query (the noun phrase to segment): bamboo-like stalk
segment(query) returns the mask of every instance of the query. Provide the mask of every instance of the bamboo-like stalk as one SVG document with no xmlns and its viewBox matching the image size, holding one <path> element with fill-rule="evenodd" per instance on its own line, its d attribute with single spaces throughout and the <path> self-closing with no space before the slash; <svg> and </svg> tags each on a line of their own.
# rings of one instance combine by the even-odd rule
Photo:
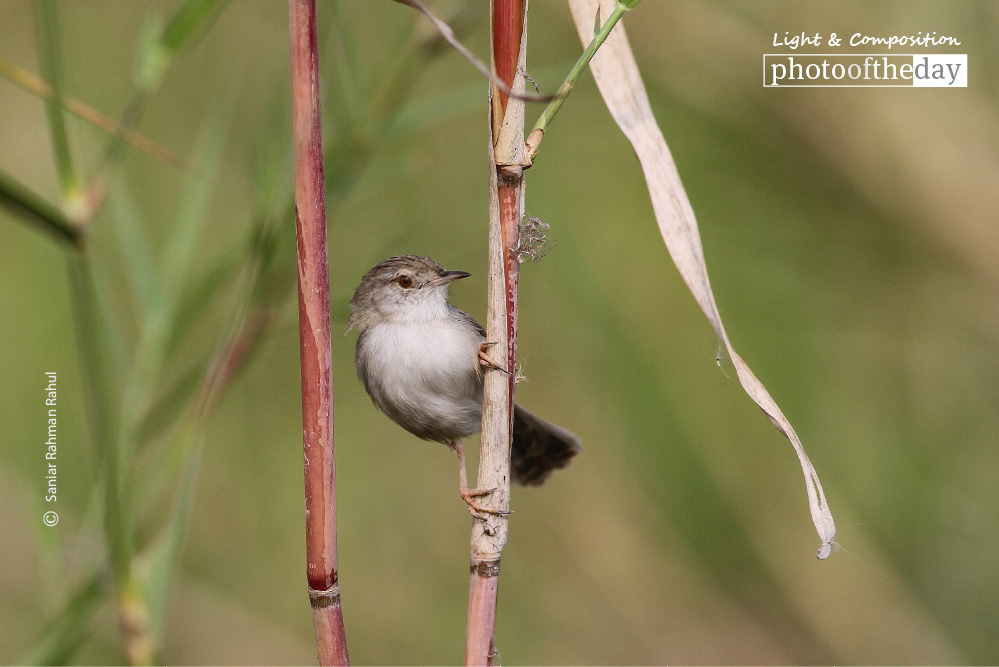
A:
<svg viewBox="0 0 999 667">
<path fill-rule="evenodd" d="M 524 208 L 524 102 L 509 96 L 494 85 L 490 92 L 490 198 L 487 338 L 491 343 L 495 362 L 509 373 L 486 372 L 477 487 L 494 491 L 482 501 L 485 506 L 502 511 L 508 510 L 510 493 L 510 454 L 514 388 L 519 264 L 511 249 L 516 247 Z M 495 628 L 500 556 L 507 539 L 508 515 L 498 514 L 473 522 L 470 556 L 470 578 L 465 659 L 465 665 L 492 665 L 495 655 Z M 518 94 L 524 90 L 523 78 L 516 73 L 525 70 L 527 0 L 493 0 L 491 7 L 492 59 L 494 71 L 505 84 Z"/>
<path fill-rule="evenodd" d="M 337 539 L 330 319 L 325 193 L 316 10 L 315 0 L 289 0 L 291 63 L 292 123 L 295 159 L 295 196 L 298 266 L 299 316 L 302 385 L 306 522 L 307 577 L 320 665 L 348 665 L 348 660 L 338 582 Z"/>
</svg>

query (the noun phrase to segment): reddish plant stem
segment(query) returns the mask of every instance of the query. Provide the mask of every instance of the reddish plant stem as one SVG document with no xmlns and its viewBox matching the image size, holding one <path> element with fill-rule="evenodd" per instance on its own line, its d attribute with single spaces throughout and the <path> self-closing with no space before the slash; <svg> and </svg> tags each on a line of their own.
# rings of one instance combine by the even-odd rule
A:
<svg viewBox="0 0 999 667">
<path fill-rule="evenodd" d="M 487 316 L 487 338 L 498 343 L 495 361 L 508 370 L 510 374 L 486 373 L 478 486 L 495 490 L 484 501 L 492 508 L 506 511 L 509 507 L 510 468 L 510 443 L 513 418 L 519 265 L 511 249 L 516 247 L 524 208 L 523 153 L 523 102 L 509 97 L 493 85 L 490 100 L 490 171 L 489 304 Z M 500 556 L 507 539 L 508 516 L 498 515 L 473 523 L 470 563 L 469 601 L 465 665 L 492 665 L 495 657 L 495 632 Z M 522 65 L 526 0 L 492 0 L 492 39 L 494 72 L 514 91 L 522 91 L 523 85 L 516 73 Z"/>
<path fill-rule="evenodd" d="M 465 665 L 491 665 L 496 654 L 494 638 L 498 590 L 499 558 L 477 562 L 473 559 L 470 570 L 470 579 L 468 617 L 468 631 L 466 639 Z"/>
<path fill-rule="evenodd" d="M 496 75 L 509 87 L 513 87 L 520 51 L 525 13 L 525 0 L 495 0 L 491 3 L 493 64 Z M 505 93 L 496 88 L 498 107 L 493 110 L 498 111 L 500 119 L 505 111 L 508 97 Z"/>
<path fill-rule="evenodd" d="M 320 665 L 347 665 L 348 661 L 338 583 L 337 562 L 336 484 L 334 446 L 330 319 L 324 170 L 315 0 L 289 0 L 289 15 L 291 58 L 292 123 L 295 158 L 295 198 L 297 245 L 306 517 L 307 580 L 314 621 Z"/>
<path fill-rule="evenodd" d="M 511 249 L 517 247 L 524 208 L 523 172 L 519 168 L 516 174 L 505 178 L 501 177 L 498 188 L 503 246 L 504 274 L 504 290 L 506 301 L 506 316 L 508 355 L 507 364 L 509 391 L 511 398 L 509 407 L 511 428 L 513 419 L 513 396 L 515 384 L 515 359 L 517 336 L 517 328 L 519 277 L 519 263 Z"/>
</svg>

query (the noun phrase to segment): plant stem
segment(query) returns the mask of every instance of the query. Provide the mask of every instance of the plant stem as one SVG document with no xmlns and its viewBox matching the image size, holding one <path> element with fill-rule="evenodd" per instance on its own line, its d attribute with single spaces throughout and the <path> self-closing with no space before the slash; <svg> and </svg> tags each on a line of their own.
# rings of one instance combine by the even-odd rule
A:
<svg viewBox="0 0 999 667">
<path fill-rule="evenodd" d="M 83 244 L 84 237 L 79 228 L 71 222 L 61 210 L 24 186 L 0 168 L 0 206 L 4 206 L 24 220 L 34 223 L 60 240 L 65 241 L 73 245 Z"/>
<path fill-rule="evenodd" d="M 524 103 L 492 85 L 490 99 L 490 198 L 487 339 L 494 343 L 494 361 L 507 370 L 508 375 L 493 371 L 485 374 L 482 428 L 477 488 L 495 489 L 482 503 L 492 509 L 508 511 L 510 495 L 510 453 L 513 406 L 519 264 L 511 249 L 516 246 L 524 210 Z M 500 556 L 507 540 L 508 516 L 501 514 L 473 521 L 470 555 L 470 580 L 465 665 L 491 665 L 495 656 L 495 632 Z M 496 74 L 516 93 L 522 92 L 525 80 L 516 73 L 525 71 L 527 0 L 492 0 L 492 51 Z"/>
<path fill-rule="evenodd" d="M 147 603 L 133 567 L 134 542 L 127 481 L 129 466 L 118 405 L 119 396 L 113 372 L 111 348 L 88 250 L 81 242 L 77 225 L 67 225 L 23 191 L 8 188 L 7 194 L 18 195 L 22 211 L 31 211 L 36 219 L 47 221 L 50 228 L 64 233 L 68 230 L 75 230 L 74 245 L 67 255 L 67 260 L 81 361 L 90 405 L 89 413 L 93 440 L 101 466 L 104 507 L 104 534 L 116 589 L 118 618 L 130 664 L 151 664 L 154 659 L 155 642 L 149 631 Z M 72 161 L 63 112 L 64 103 L 61 89 L 62 65 L 56 0 L 35 0 L 39 58 L 41 68 L 51 87 L 51 95 L 46 102 L 50 132 L 63 200 L 71 220 L 87 220 L 91 214 Z"/>
<path fill-rule="evenodd" d="M 347 665 L 348 660 L 338 582 L 333 405 L 331 374 L 331 345 L 325 193 L 316 8 L 315 0 L 289 0 L 291 60 L 292 123 L 295 159 L 295 198 L 298 262 L 299 316 L 304 444 L 307 560 L 307 577 L 320 665 Z"/>
<path fill-rule="evenodd" d="M 94 281 L 89 257 L 85 248 L 74 248 L 67 257 L 82 372 L 86 385 L 86 394 L 90 403 L 87 412 L 90 417 L 92 437 L 101 465 L 104 501 L 104 532 L 117 595 L 117 611 L 130 664 L 151 664 L 154 658 L 154 641 L 149 632 L 147 604 L 133 568 L 133 529 L 126 482 L 128 468 L 127 453 L 121 435 L 121 424 L 110 348 L 97 288 Z"/>
<path fill-rule="evenodd" d="M 103 469 L 105 520 L 111 566 L 118 584 L 124 584 L 132 553 L 132 548 L 126 506 L 122 498 L 124 470 L 120 449 L 118 404 L 116 398 L 115 382 L 111 372 L 112 364 L 104 322 L 88 256 L 84 251 L 76 250 L 67 257 L 81 364 L 88 398 L 92 437 Z"/>
<path fill-rule="evenodd" d="M 561 85 L 554 98 L 543 111 L 528 138 L 527 143 L 529 163 L 536 157 L 541 139 L 549 124 L 560 109 L 565 100 L 594 55 L 610 34 L 612 30 L 624 14 L 637 6 L 639 0 L 624 0 L 617 3 L 611 14 L 603 25 L 595 28 L 594 36 L 572 68 Z"/>
<path fill-rule="evenodd" d="M 67 203 L 72 204 L 79 190 L 79 183 L 73 167 L 66 128 L 63 116 L 63 103 L 61 86 L 62 78 L 62 62 L 59 35 L 59 19 L 55 0 L 36 0 L 36 29 L 40 67 L 52 90 L 52 95 L 46 100 L 46 108 L 55 158 L 62 194 Z"/>
<path fill-rule="evenodd" d="M 122 138 L 136 148 L 158 159 L 179 169 L 189 169 L 183 160 L 155 142 L 141 134 L 126 128 L 118 122 L 78 99 L 70 97 L 62 96 L 62 103 L 66 111 L 91 124 L 102 129 L 110 135 L 121 134 Z M 47 101 L 54 99 L 53 86 L 30 72 L 8 62 L 0 60 L 0 76 L 21 88 Z"/>
</svg>

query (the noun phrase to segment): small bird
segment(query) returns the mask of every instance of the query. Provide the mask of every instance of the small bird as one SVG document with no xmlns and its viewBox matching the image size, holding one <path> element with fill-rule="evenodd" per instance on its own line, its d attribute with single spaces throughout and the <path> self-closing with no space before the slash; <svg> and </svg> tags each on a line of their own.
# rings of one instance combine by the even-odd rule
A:
<svg viewBox="0 0 999 667">
<path fill-rule="evenodd" d="M 373 267 L 363 277 L 350 302 L 352 311 L 346 328 L 359 330 L 355 354 L 356 373 L 376 406 L 403 428 L 420 438 L 440 442 L 450 447 L 458 455 L 460 494 L 474 517 L 482 518 L 481 513 L 498 513 L 477 504 L 474 499 L 489 494 L 493 490 L 468 489 L 462 438 L 480 430 L 484 370 L 498 367 L 489 360 L 485 331 L 471 316 L 447 302 L 449 283 L 470 276 L 468 272 L 447 270 L 429 257 L 406 255 L 389 258 Z M 512 481 L 522 485 L 541 485 L 554 470 L 566 467 L 581 450 L 579 437 L 534 415 L 515 404 L 512 440 Z"/>
</svg>

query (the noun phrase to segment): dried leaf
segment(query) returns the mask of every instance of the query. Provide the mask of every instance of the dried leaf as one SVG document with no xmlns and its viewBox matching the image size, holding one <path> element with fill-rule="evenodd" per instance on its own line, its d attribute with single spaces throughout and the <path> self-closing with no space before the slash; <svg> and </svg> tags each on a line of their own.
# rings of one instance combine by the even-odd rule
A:
<svg viewBox="0 0 999 667">
<path fill-rule="evenodd" d="M 822 542 L 817 554 L 819 559 L 828 558 L 834 544 L 835 525 L 818 477 L 796 433 L 768 392 L 733 348 L 723 326 L 710 286 L 695 216 L 664 138 L 656 122 L 640 75 L 623 27 L 618 25 L 591 62 L 591 69 L 609 111 L 632 145 L 645 175 L 658 224 L 671 256 L 693 295 L 727 349 L 744 390 L 760 406 L 775 425 L 790 441 L 796 451 L 804 474 L 812 520 Z M 597 10 L 608 13 L 615 7 L 615 0 L 568 0 L 578 32 L 584 45 L 591 40 L 592 18 Z"/>
</svg>

